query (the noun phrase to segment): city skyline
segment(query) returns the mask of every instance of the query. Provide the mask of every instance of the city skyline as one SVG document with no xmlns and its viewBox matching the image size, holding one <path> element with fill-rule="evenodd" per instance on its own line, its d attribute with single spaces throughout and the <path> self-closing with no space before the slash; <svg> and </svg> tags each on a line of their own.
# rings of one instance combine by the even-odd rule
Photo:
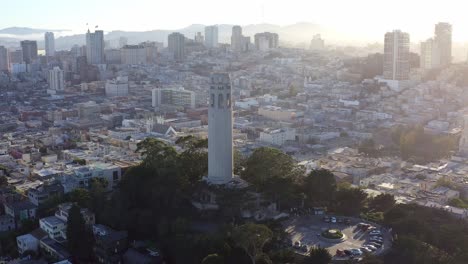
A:
<svg viewBox="0 0 468 264">
<path fill-rule="evenodd" d="M 84 32 L 87 28 L 86 24 L 93 28 L 96 24 L 107 32 L 115 30 L 134 31 L 142 31 L 158 29 L 177 30 L 192 24 L 235 24 L 244 25 L 265 23 L 285 26 L 300 22 L 309 22 L 318 24 L 341 33 L 341 38 L 352 38 L 363 41 L 380 41 L 384 32 L 400 29 L 411 34 L 414 41 L 422 41 L 432 34 L 433 29 L 431 25 L 441 22 L 451 23 L 454 27 L 453 38 L 455 42 L 461 42 L 468 41 L 468 35 L 457 29 L 468 22 L 462 9 L 453 8 L 458 3 L 453 0 L 444 1 L 444 5 L 440 5 L 440 1 L 394 1 L 383 10 L 380 5 L 374 1 L 362 0 L 351 3 L 337 0 L 327 1 L 326 3 L 297 0 L 290 1 L 287 6 L 277 1 L 267 1 L 261 0 L 228 2 L 222 1 L 205 0 L 194 3 L 188 1 L 181 4 L 185 8 L 180 8 L 181 3 L 156 3 L 151 1 L 141 0 L 134 1 L 131 6 L 122 1 L 100 1 L 96 3 L 86 0 L 81 5 L 73 5 L 73 11 L 66 5 L 61 5 L 55 0 L 47 0 L 33 9 L 25 8 L 29 1 L 4 3 L 5 9 L 15 11 L 6 13 L 0 20 L 0 29 L 15 26 L 54 29 L 58 28 L 71 30 L 68 34 L 75 34 Z M 42 14 L 53 11 L 55 16 L 43 16 Z M 105 11 L 112 7 L 112 14 Z M 172 16 L 173 12 L 177 12 L 178 16 Z M 404 9 L 398 8 L 402 5 L 406 5 Z"/>
</svg>

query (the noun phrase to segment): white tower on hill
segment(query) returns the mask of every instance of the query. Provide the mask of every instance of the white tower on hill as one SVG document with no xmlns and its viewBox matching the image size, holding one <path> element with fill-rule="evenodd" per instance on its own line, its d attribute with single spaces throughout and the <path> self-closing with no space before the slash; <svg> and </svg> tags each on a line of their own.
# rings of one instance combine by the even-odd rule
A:
<svg viewBox="0 0 468 264">
<path fill-rule="evenodd" d="M 222 185 L 228 183 L 233 180 L 233 148 L 232 123 L 231 81 L 228 73 L 217 73 L 211 75 L 210 96 L 210 103 L 208 113 L 208 160 L 208 176 L 206 180 L 210 184 Z"/>
<path fill-rule="evenodd" d="M 461 137 L 459 143 L 459 153 L 465 156 L 466 155 L 468 155 L 468 115 L 464 115 L 463 117 L 463 121 L 464 123 Z"/>
</svg>

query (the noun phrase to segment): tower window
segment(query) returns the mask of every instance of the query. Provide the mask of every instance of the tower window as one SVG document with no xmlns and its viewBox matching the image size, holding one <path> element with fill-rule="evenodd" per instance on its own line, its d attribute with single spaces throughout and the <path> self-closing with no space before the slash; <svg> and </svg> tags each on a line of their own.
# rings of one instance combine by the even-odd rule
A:
<svg viewBox="0 0 468 264">
<path fill-rule="evenodd" d="M 224 108 L 224 99 L 222 94 L 219 94 L 218 97 L 218 108 L 220 109 Z"/>
<path fill-rule="evenodd" d="M 211 94 L 210 103 L 211 107 L 214 107 L 215 103 L 215 95 L 213 94 Z"/>
<path fill-rule="evenodd" d="M 229 109 L 231 106 L 231 98 L 230 94 L 227 94 L 226 97 L 226 104 Z"/>
</svg>

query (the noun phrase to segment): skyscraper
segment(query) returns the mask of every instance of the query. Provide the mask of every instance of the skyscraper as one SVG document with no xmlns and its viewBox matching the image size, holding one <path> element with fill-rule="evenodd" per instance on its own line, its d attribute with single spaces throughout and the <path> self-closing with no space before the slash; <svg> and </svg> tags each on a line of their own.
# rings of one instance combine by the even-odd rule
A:
<svg viewBox="0 0 468 264">
<path fill-rule="evenodd" d="M 32 62 L 37 59 L 38 55 L 37 42 L 35 41 L 25 40 L 20 42 L 22 50 L 23 56 L 23 60 L 26 64 L 30 64 Z"/>
<path fill-rule="evenodd" d="M 440 66 L 440 50 L 438 44 L 434 39 L 430 38 L 424 42 L 421 42 L 420 66 L 420 68 L 425 69 L 431 69 L 436 68 Z"/>
<path fill-rule="evenodd" d="M 87 62 L 90 64 L 103 64 L 104 62 L 104 34 L 102 30 L 97 30 L 93 33 L 92 34 L 89 30 L 86 34 L 86 52 Z"/>
<path fill-rule="evenodd" d="M 325 47 L 325 43 L 323 39 L 322 39 L 320 34 L 315 34 L 317 35 L 314 35 L 312 40 L 311 41 L 310 46 L 310 50 L 323 50 Z"/>
<path fill-rule="evenodd" d="M 408 33 L 402 32 L 400 30 L 396 30 L 392 32 L 388 32 L 385 34 L 384 49 L 384 78 L 388 80 L 409 80 L 410 64 L 410 59 L 409 48 L 410 38 Z"/>
<path fill-rule="evenodd" d="M 242 51 L 242 46 L 243 40 L 242 29 L 241 27 L 236 25 L 232 27 L 231 45 L 231 49 L 234 51 Z"/>
<path fill-rule="evenodd" d="M 216 48 L 218 45 L 218 29 L 217 25 L 212 25 L 214 26 L 209 26 L 205 27 L 205 46 L 208 48 Z"/>
<path fill-rule="evenodd" d="M 452 60 L 452 28 L 451 24 L 442 22 L 435 25 L 435 35 L 434 39 L 438 46 L 440 58 L 440 62 L 441 66 L 447 66 L 451 64 Z"/>
<path fill-rule="evenodd" d="M 210 103 L 208 111 L 208 138 L 209 136 L 208 145 L 208 174 L 207 181 L 212 184 L 225 184 L 229 182 L 233 179 L 233 172 L 232 119 L 231 84 L 230 76 L 226 73 L 211 74 L 210 99 Z"/>
<path fill-rule="evenodd" d="M 45 35 L 45 50 L 46 56 L 54 56 L 55 54 L 55 44 L 54 33 L 52 32 L 46 32 Z"/>
<path fill-rule="evenodd" d="M 263 51 L 278 47 L 279 37 L 276 33 L 265 32 L 263 33 L 259 33 L 255 34 L 254 39 L 255 45 L 257 49 L 257 50 L 261 50 Z"/>
<path fill-rule="evenodd" d="M 59 91 L 63 91 L 64 89 L 64 76 L 63 69 L 62 71 L 59 67 L 55 67 L 51 70 L 49 70 L 49 89 L 52 90 Z"/>
<path fill-rule="evenodd" d="M 0 46 L 0 71 L 10 71 L 10 64 L 9 51 L 4 46 Z"/>
<path fill-rule="evenodd" d="M 183 34 L 176 32 L 172 33 L 168 36 L 168 47 L 169 51 L 173 53 L 175 61 L 176 60 L 183 60 L 185 57 L 185 37 Z"/>
</svg>

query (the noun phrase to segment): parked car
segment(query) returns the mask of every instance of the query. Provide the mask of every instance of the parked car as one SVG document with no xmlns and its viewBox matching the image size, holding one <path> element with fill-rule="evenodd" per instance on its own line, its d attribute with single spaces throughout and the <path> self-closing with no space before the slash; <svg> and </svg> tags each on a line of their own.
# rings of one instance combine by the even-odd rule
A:
<svg viewBox="0 0 468 264">
<path fill-rule="evenodd" d="M 370 241 L 373 242 L 378 242 L 383 243 L 383 240 L 379 238 L 370 238 Z"/>
<path fill-rule="evenodd" d="M 377 249 L 382 247 L 382 243 L 375 241 L 371 242 L 369 242 L 369 245 L 371 245 L 377 248 Z"/>
<path fill-rule="evenodd" d="M 304 244 L 300 247 L 300 250 L 303 252 L 307 252 L 308 250 L 307 246 L 308 245 Z"/>
<path fill-rule="evenodd" d="M 359 249 L 351 249 L 352 255 L 359 256 L 360 256 L 364 253 Z"/>
<path fill-rule="evenodd" d="M 363 245 L 360 249 L 361 251 L 367 253 L 371 253 L 372 251 L 372 250 L 364 246 Z"/>
<path fill-rule="evenodd" d="M 347 219 L 345 219 L 345 224 L 350 225 L 348 224 L 352 224 L 351 223 L 350 219 L 345 218 Z"/>
<path fill-rule="evenodd" d="M 347 256 L 349 256 L 353 255 L 352 251 L 347 249 L 343 251 Z"/>
<path fill-rule="evenodd" d="M 344 250 L 337 249 L 336 252 L 336 256 L 342 257 L 346 256 L 346 252 L 345 254 Z"/>
<path fill-rule="evenodd" d="M 323 220 L 328 223 L 330 222 L 330 218 L 328 217 L 324 217 Z"/>
<path fill-rule="evenodd" d="M 374 247 L 376 246 L 370 244 L 367 244 L 363 246 L 366 247 L 371 250 L 374 251 L 378 250 L 377 249 L 377 247 Z"/>
<path fill-rule="evenodd" d="M 338 218 L 338 223 L 343 223 L 343 218 Z"/>
<path fill-rule="evenodd" d="M 381 235 L 381 231 L 377 230 L 373 230 L 368 234 L 373 235 Z"/>
<path fill-rule="evenodd" d="M 337 223 L 337 221 L 336 217 L 331 217 L 331 223 Z"/>
</svg>

